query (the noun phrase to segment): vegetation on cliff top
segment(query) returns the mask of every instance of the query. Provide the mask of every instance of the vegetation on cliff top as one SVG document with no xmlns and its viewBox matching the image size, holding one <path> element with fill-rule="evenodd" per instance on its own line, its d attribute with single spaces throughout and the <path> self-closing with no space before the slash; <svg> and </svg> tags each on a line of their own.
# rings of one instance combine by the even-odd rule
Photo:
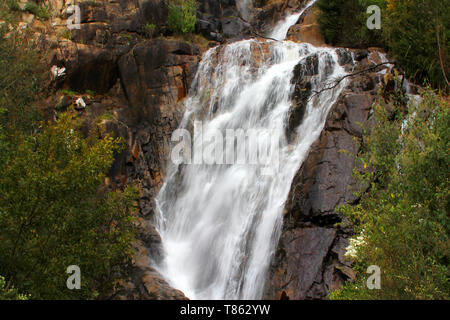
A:
<svg viewBox="0 0 450 320">
<path fill-rule="evenodd" d="M 170 0 L 168 8 L 168 22 L 167 20 L 169 30 L 177 34 L 186 34 L 191 33 L 195 31 L 197 5 L 196 0 Z"/>
<path fill-rule="evenodd" d="M 443 88 L 448 87 L 448 82 L 445 78 L 450 75 L 449 55 L 450 51 L 450 8 L 447 1 L 435 0 L 424 1 L 420 0 L 319 0 L 317 4 L 322 11 L 319 21 L 323 35 L 328 43 L 348 47 L 357 47 L 380 46 L 385 47 L 397 62 L 399 68 L 405 71 L 408 77 L 420 83 L 429 82 L 434 88 Z M 368 17 L 366 10 L 369 5 L 378 5 L 381 9 L 381 30 L 369 30 L 366 25 Z"/>
</svg>

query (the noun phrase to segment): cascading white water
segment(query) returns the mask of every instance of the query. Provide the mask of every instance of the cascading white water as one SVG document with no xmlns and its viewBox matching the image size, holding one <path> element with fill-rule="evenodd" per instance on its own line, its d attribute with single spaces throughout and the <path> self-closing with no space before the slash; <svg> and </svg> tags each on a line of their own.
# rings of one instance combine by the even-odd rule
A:
<svg viewBox="0 0 450 320">
<path fill-rule="evenodd" d="M 237 0 L 236 3 L 236 5 L 240 13 L 244 19 L 248 20 L 249 18 L 251 8 L 252 4 L 252 1 L 248 0 Z"/>
<path fill-rule="evenodd" d="M 204 55 L 186 103 L 186 111 L 180 127 L 192 128 L 192 121 L 202 120 L 203 136 L 209 136 L 232 129 L 241 129 L 246 132 L 256 129 L 264 134 L 248 134 L 248 141 L 257 145 L 271 139 L 277 143 L 280 151 L 263 164 L 186 164 L 172 167 L 169 175 L 156 199 L 158 211 L 155 223 L 162 239 L 165 256 L 162 262 L 156 267 L 172 286 L 183 291 L 190 299 L 258 299 L 262 297 L 268 268 L 278 242 L 282 226 L 282 212 L 294 175 L 304 160 L 312 143 L 317 139 L 323 128 L 329 108 L 333 105 L 346 82 L 342 81 L 335 89 L 325 91 L 311 98 L 307 105 L 303 120 L 294 133 L 295 139 L 286 140 L 286 126 L 292 104 L 291 99 L 293 91 L 292 81 L 295 65 L 312 63 L 310 57 L 314 55 L 318 57 L 318 74 L 311 78 L 312 91 L 317 91 L 329 85 L 330 81 L 345 74 L 343 68 L 339 66 L 336 52 L 332 49 L 314 47 L 308 44 L 298 44 L 291 42 L 261 42 L 257 40 L 246 40 L 208 50 Z M 224 154 L 235 154 L 235 144 L 215 145 L 216 141 L 201 141 L 198 137 L 193 144 L 224 149 Z M 261 175 L 261 169 L 271 168 L 272 175 Z"/>
<path fill-rule="evenodd" d="M 286 37 L 289 30 L 292 25 L 296 24 L 298 20 L 305 11 L 314 4 L 317 0 L 310 0 L 306 5 L 300 12 L 292 14 L 286 17 L 282 22 L 277 24 L 272 32 L 269 37 L 276 40 L 284 40 Z"/>
</svg>

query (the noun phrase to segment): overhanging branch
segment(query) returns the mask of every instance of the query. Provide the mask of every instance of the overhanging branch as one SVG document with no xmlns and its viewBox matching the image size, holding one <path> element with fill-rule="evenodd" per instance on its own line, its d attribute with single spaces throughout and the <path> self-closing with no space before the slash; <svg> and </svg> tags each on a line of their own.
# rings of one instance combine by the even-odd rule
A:
<svg viewBox="0 0 450 320">
<path fill-rule="evenodd" d="M 384 65 L 395 65 L 395 62 L 387 61 L 389 62 L 384 62 L 373 66 L 369 68 L 343 76 L 337 80 L 336 80 L 332 86 L 326 87 L 322 89 L 317 91 L 313 91 L 313 95 L 308 99 L 308 101 L 312 99 L 314 97 L 320 94 L 325 91 L 334 89 L 335 88 L 345 79 L 351 77 L 368 72 L 371 72 Z"/>
</svg>

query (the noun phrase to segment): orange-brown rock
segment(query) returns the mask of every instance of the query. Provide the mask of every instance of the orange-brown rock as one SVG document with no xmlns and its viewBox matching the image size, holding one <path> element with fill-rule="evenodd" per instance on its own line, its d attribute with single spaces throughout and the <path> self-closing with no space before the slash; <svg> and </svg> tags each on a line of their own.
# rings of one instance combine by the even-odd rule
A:
<svg viewBox="0 0 450 320">
<path fill-rule="evenodd" d="M 325 40 L 320 31 L 318 20 L 320 13 L 320 9 L 313 7 L 307 11 L 303 18 L 302 16 L 298 23 L 292 27 L 290 29 L 287 36 L 287 40 L 290 40 L 296 42 L 306 42 L 311 44 L 315 46 L 327 46 Z"/>
</svg>

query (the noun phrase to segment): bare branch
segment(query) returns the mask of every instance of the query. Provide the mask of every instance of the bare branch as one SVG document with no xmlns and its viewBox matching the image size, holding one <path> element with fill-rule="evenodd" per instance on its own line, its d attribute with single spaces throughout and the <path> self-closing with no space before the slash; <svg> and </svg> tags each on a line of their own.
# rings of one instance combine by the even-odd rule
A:
<svg viewBox="0 0 450 320">
<path fill-rule="evenodd" d="M 442 72 L 447 85 L 448 86 L 450 86 L 449 81 L 446 74 L 444 65 L 442 57 L 442 53 L 440 37 L 440 26 L 438 26 L 437 30 L 436 30 L 438 46 L 439 50 L 439 54 L 441 67 Z"/>
<path fill-rule="evenodd" d="M 329 86 L 317 91 L 314 91 L 310 98 L 309 97 L 308 102 L 309 100 L 327 90 L 331 90 L 337 87 L 344 79 L 358 75 L 364 73 L 373 71 L 382 66 L 392 64 L 390 65 L 395 65 L 395 62 L 393 62 L 387 61 L 389 62 L 384 62 L 373 66 L 369 68 L 352 73 L 344 76 L 335 81 L 333 85 Z"/>
</svg>

